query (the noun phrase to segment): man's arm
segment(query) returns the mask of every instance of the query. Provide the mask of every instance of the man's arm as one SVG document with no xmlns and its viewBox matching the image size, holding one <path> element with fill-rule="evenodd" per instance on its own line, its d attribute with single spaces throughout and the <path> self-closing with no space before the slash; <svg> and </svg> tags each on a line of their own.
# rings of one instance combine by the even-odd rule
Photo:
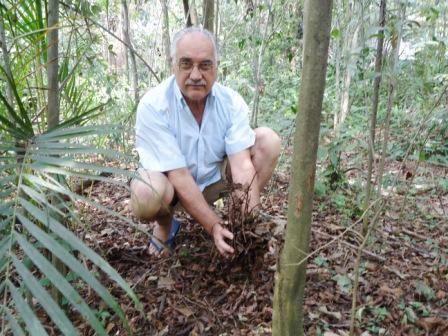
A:
<svg viewBox="0 0 448 336">
<path fill-rule="evenodd" d="M 250 186 L 249 193 L 248 208 L 249 212 L 256 208 L 260 203 L 260 193 L 258 179 L 256 175 L 256 171 L 252 162 L 250 153 L 250 149 L 247 149 L 232 155 L 229 155 L 229 160 L 233 183 L 240 183 L 244 186 Z M 243 209 L 245 208 L 245 204 L 243 204 Z"/>
<path fill-rule="evenodd" d="M 187 168 L 180 168 L 167 172 L 168 179 L 173 186 L 178 197 L 182 205 L 185 209 L 195 220 L 201 224 L 204 228 L 213 238 L 216 246 L 221 254 L 225 256 L 234 253 L 234 249 L 226 243 L 224 239 L 233 239 L 233 234 L 229 231 L 220 225 L 221 218 L 211 209 Z"/>
</svg>

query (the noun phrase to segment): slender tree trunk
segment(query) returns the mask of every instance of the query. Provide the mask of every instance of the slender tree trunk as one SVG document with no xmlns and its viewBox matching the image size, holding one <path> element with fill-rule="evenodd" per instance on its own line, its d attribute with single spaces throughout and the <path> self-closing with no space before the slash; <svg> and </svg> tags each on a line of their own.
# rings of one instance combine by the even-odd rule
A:
<svg viewBox="0 0 448 336">
<path fill-rule="evenodd" d="M 300 107 L 297 116 L 292 169 L 291 186 L 289 192 L 288 223 L 286 230 L 286 238 L 276 276 L 274 299 L 273 330 L 273 335 L 303 335 L 303 295 L 305 283 L 306 261 L 309 245 L 316 164 L 322 104 L 325 82 L 331 21 L 332 0 L 305 0 L 305 29 L 303 57 L 303 67 L 299 99 Z"/>
<path fill-rule="evenodd" d="M 399 1 L 397 1 L 397 7 L 399 10 L 399 19 L 396 25 L 396 35 L 392 37 L 392 58 L 390 67 L 391 69 L 391 73 L 389 85 L 389 91 L 386 115 L 384 126 L 384 134 L 382 146 L 382 153 L 378 171 L 378 178 L 377 197 L 381 197 L 383 173 L 384 173 L 385 159 L 387 155 L 387 149 L 389 140 L 391 115 L 393 106 L 395 101 L 395 96 L 397 81 L 397 73 L 399 58 L 399 53 L 402 35 L 402 26 L 405 19 L 406 6 L 405 6 Z"/>
<path fill-rule="evenodd" d="M 4 27 L 3 11 L 0 6 L 0 38 L 1 48 L 3 56 L 3 62 L 5 71 L 7 76 L 11 79 L 12 79 L 12 74 L 10 64 L 9 54 L 7 48 L 7 44 Z M 6 86 L 7 86 L 7 97 L 6 97 L 9 105 L 13 106 L 14 102 L 13 97 L 13 95 L 10 83 L 8 82 Z"/>
<path fill-rule="evenodd" d="M 190 10 L 191 20 L 193 26 L 198 26 L 199 24 L 198 16 L 196 8 L 195 0 L 191 0 L 190 6 Z"/>
<path fill-rule="evenodd" d="M 59 97 L 58 60 L 58 30 L 59 0 L 48 0 L 48 26 L 49 30 L 47 35 L 48 37 L 48 54 L 47 65 L 48 87 L 48 129 L 52 129 L 59 124 L 60 112 Z"/>
<path fill-rule="evenodd" d="M 354 63 L 354 57 L 348 55 L 345 70 L 344 77 L 342 85 L 342 90 L 340 104 L 340 114 L 338 119 L 337 130 L 339 131 L 341 127 L 348 115 L 350 110 L 350 90 L 352 75 L 352 70 Z M 348 50 L 352 50 L 356 49 L 357 43 L 358 38 L 359 26 L 355 28 L 354 33 L 350 35 L 346 45 Z M 351 53 L 349 51 L 347 54 Z"/>
<path fill-rule="evenodd" d="M 121 21 L 122 39 L 127 42 L 128 26 L 128 9 L 127 5 L 126 0 L 122 0 Z M 123 43 L 121 46 L 121 50 L 124 60 L 125 70 L 125 74 L 128 81 L 130 80 L 130 70 L 128 53 L 128 49 Z"/>
<path fill-rule="evenodd" d="M 197 14 L 196 12 L 194 0 L 192 0 L 189 4 L 189 0 L 182 0 L 183 2 L 184 11 L 186 20 L 186 27 L 195 26 L 199 25 L 198 24 Z"/>
<path fill-rule="evenodd" d="M 190 10 L 189 1 L 187 0 L 182 0 L 184 9 L 184 12 L 186 20 L 186 27 L 188 27 L 192 26 L 191 16 L 190 14 Z"/>
<path fill-rule="evenodd" d="M 161 0 L 162 9 L 163 15 L 163 45 L 165 56 L 165 62 L 166 72 L 169 73 L 171 67 L 170 46 L 169 21 L 168 10 L 168 0 Z"/>
<path fill-rule="evenodd" d="M 203 27 L 211 32 L 213 32 L 214 28 L 214 0 L 203 0 L 203 18 L 204 16 L 203 23 Z"/>
<path fill-rule="evenodd" d="M 382 75 L 382 67 L 384 34 L 386 7 L 386 0 L 381 0 L 380 7 L 379 21 L 380 31 L 377 40 L 377 50 L 375 64 L 375 77 L 373 85 L 373 90 L 372 107 L 370 125 L 369 137 L 368 141 L 369 145 L 368 154 L 368 167 L 366 184 L 365 189 L 365 198 L 363 206 L 363 210 L 366 211 L 369 206 L 371 194 L 371 183 L 373 167 L 374 155 L 375 133 L 377 121 L 377 116 L 379 97 L 379 92 Z M 368 226 L 369 220 L 368 216 L 366 215 L 363 222 L 363 234 L 366 234 Z"/>
<path fill-rule="evenodd" d="M 129 48 L 131 63 L 132 86 L 134 93 L 134 101 L 136 107 L 138 105 L 139 99 L 138 78 L 136 62 L 136 59 L 133 47 Z M 124 40 L 128 46 L 132 46 L 129 30 L 130 25 L 129 24 L 129 15 L 128 11 L 127 0 L 122 0 L 123 14 L 124 21 L 123 24 Z"/>
<path fill-rule="evenodd" d="M 219 33 L 219 0 L 216 0 L 215 18 L 215 30 L 214 28 L 215 36 L 217 37 Z"/>
<path fill-rule="evenodd" d="M 59 68 L 59 52 L 58 48 L 59 44 L 58 30 L 59 22 L 59 0 L 48 0 L 48 15 L 47 19 L 48 29 L 47 38 L 48 38 L 47 69 L 48 91 L 48 111 L 47 128 L 50 130 L 59 125 L 60 117 L 59 84 L 59 78 L 58 74 Z M 65 274 L 66 269 L 63 263 L 58 259 L 56 255 L 51 254 L 52 263 L 60 273 Z M 52 296 L 56 302 L 61 303 L 62 295 L 57 288 L 53 286 L 51 289 Z M 51 202 L 56 205 L 59 201 L 56 196 L 51 196 Z"/>
<path fill-rule="evenodd" d="M 341 44 L 342 46 L 341 38 L 335 38 L 333 44 L 332 49 L 334 53 L 335 62 L 334 60 L 335 68 L 335 85 L 336 89 L 335 96 L 335 100 L 336 102 L 340 101 L 341 91 L 341 82 L 340 78 L 341 68 L 341 59 L 342 49 Z M 339 112 L 336 108 L 334 112 L 333 125 L 336 134 L 338 133 L 339 117 Z M 337 15 L 334 19 L 336 27 L 340 27 L 343 25 L 339 21 L 340 19 Z M 336 0 L 336 7 L 343 6 L 343 0 Z"/>
<path fill-rule="evenodd" d="M 258 51 L 257 57 L 254 63 L 254 76 L 255 88 L 253 108 L 251 121 L 251 125 L 255 128 L 258 127 L 259 102 L 260 98 L 261 86 L 261 72 L 262 68 L 267 36 L 269 24 L 272 12 L 271 7 L 272 9 L 272 2 L 270 2 L 267 16 L 262 38 L 261 41 L 261 45 Z"/>
</svg>

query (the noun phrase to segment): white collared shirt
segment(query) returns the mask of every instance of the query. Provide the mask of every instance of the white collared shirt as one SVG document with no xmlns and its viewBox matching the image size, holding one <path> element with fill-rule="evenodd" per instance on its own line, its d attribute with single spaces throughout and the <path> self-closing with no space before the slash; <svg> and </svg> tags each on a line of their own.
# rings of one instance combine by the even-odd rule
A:
<svg viewBox="0 0 448 336">
<path fill-rule="evenodd" d="M 255 133 L 249 126 L 247 105 L 239 94 L 231 89 L 215 83 L 207 99 L 201 126 L 199 126 L 185 101 L 173 75 L 156 87 L 147 92 L 138 104 L 135 130 L 136 134 L 136 148 L 138 152 L 141 166 L 146 170 L 165 172 L 180 168 L 187 167 L 201 190 L 220 179 L 220 164 L 226 155 L 235 154 L 254 145 L 255 141 Z"/>
</svg>

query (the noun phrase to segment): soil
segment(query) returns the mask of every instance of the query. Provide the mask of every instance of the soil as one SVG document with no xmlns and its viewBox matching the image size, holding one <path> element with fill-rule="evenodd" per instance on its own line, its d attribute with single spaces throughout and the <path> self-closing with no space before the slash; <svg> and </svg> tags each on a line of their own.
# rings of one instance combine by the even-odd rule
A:
<svg viewBox="0 0 448 336">
<path fill-rule="evenodd" d="M 200 226 L 185 213 L 175 213 L 182 223 L 173 253 L 162 258 L 147 255 L 148 236 L 123 222 L 85 204 L 79 204 L 79 210 L 90 225 L 89 233 L 82 230 L 87 242 L 107 260 L 132 287 L 144 306 L 141 314 L 130 300 L 116 284 L 100 273 L 102 280 L 118 299 L 127 316 L 136 335 L 271 335 L 274 277 L 286 223 L 289 173 L 278 172 L 263 195 L 261 216 L 254 230 L 254 243 L 233 260 L 225 260 L 218 256 L 211 239 Z M 446 190 L 434 183 L 417 188 L 419 178 L 427 182 L 428 171 L 442 179 L 448 177 L 448 169 L 437 166 L 414 169 L 407 167 L 398 172 L 402 188 L 385 190 L 387 203 L 366 247 L 361 263 L 356 315 L 356 335 L 448 335 L 448 195 Z M 306 335 L 348 335 L 353 290 L 354 268 L 358 247 L 361 243 L 359 215 L 348 210 L 357 196 L 350 186 L 350 180 L 358 178 L 359 171 L 347 171 L 347 185 L 338 192 L 344 195 L 345 205 L 332 194 L 315 199 L 304 303 L 305 320 L 304 325 Z M 91 196 L 99 202 L 134 220 L 129 209 L 129 193 L 125 188 L 101 183 L 92 187 Z M 109 335 L 127 335 L 118 318 L 108 316 L 107 307 L 86 289 L 91 302 L 97 303 L 99 311 L 105 312 L 105 324 Z M 225 202 L 215 209 L 226 219 L 228 207 Z M 85 326 L 84 335 L 94 334 L 81 320 L 77 326 Z M 151 223 L 138 223 L 139 227 L 151 231 Z M 401 166 L 397 163 L 388 167 L 389 171 Z M 414 178 L 412 185 L 408 181 L 410 171 Z"/>
</svg>

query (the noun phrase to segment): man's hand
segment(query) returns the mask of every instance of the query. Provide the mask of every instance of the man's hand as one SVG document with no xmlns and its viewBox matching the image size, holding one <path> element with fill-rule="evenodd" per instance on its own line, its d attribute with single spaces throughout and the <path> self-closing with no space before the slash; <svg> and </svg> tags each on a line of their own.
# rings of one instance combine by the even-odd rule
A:
<svg viewBox="0 0 448 336">
<path fill-rule="evenodd" d="M 215 245 L 222 256 L 227 257 L 234 253 L 234 249 L 229 245 L 226 243 L 225 238 L 232 240 L 233 239 L 233 235 L 230 231 L 223 227 L 218 223 L 217 223 L 213 225 L 212 229 L 211 234 L 213 237 Z"/>
</svg>

